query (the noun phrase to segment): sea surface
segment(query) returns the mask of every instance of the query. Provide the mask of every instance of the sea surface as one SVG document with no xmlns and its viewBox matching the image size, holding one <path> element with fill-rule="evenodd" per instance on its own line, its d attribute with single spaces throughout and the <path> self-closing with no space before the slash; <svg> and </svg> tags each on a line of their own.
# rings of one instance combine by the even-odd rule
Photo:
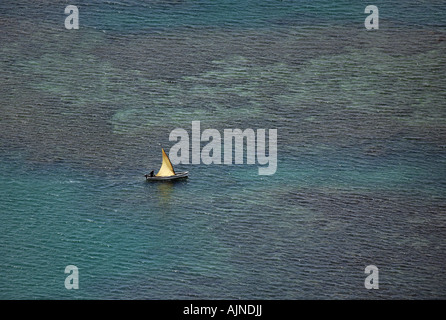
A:
<svg viewBox="0 0 446 320">
<path fill-rule="evenodd" d="M 446 261 L 446 5 L 444 1 L 309 1 L 274 0 L 58 1 L 0 1 L 0 299 L 440 299 L 446 299 L 444 268 Z M 248 129 L 277 129 L 277 171 L 272 175 L 258 175 L 258 164 L 177 164 L 176 171 L 190 171 L 189 179 L 173 183 L 147 183 L 143 175 L 161 166 L 161 147 L 168 151 L 177 142 L 169 140 L 170 131 L 181 127 L 190 134 L 192 121 L 200 121 L 201 130 Z M 379 29 L 366 30 L 364 9 L 369 3 L 379 7 Z M 79 10 L 79 30 L 65 28 L 65 6 L 76 5 Z M 71 265 L 78 267 L 79 289 L 65 289 L 65 267 Z M 367 289 L 365 268 L 371 264 L 379 269 L 379 289 Z"/>
</svg>

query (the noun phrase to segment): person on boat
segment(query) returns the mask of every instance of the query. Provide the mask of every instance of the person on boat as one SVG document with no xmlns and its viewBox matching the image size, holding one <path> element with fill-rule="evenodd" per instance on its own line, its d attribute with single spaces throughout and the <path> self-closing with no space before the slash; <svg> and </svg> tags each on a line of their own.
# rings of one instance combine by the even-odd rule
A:
<svg viewBox="0 0 446 320">
<path fill-rule="evenodd" d="M 153 169 L 150 173 L 150 174 L 143 175 L 147 178 L 150 177 L 154 177 L 154 170 Z"/>
<path fill-rule="evenodd" d="M 155 176 L 154 171 L 153 169 L 151 173 L 150 171 L 150 174 L 146 174 L 143 176 L 147 178 L 150 177 L 154 177 Z"/>
</svg>

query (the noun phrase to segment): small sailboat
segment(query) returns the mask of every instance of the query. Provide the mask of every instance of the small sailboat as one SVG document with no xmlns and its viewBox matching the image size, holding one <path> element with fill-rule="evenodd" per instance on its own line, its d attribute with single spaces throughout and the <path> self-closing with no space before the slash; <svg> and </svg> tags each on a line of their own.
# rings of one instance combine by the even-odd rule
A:
<svg viewBox="0 0 446 320">
<path fill-rule="evenodd" d="M 165 152 L 163 148 L 162 151 L 162 164 L 160 169 L 156 175 L 153 175 L 153 170 L 150 175 L 148 174 L 145 175 L 147 181 L 156 181 L 171 180 L 183 178 L 187 178 L 188 176 L 188 171 L 175 173 L 173 167 L 169 158 Z"/>
</svg>

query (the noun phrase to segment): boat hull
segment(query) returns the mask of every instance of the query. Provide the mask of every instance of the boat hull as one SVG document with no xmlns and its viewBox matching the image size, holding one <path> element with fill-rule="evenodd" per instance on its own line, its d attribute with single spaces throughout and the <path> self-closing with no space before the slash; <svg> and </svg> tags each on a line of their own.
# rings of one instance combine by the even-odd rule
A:
<svg viewBox="0 0 446 320">
<path fill-rule="evenodd" d="M 180 179 L 187 178 L 188 176 L 188 171 L 184 172 L 180 172 L 175 174 L 175 175 L 163 177 L 153 176 L 154 177 L 146 176 L 146 180 L 149 181 L 167 181 Z"/>
</svg>

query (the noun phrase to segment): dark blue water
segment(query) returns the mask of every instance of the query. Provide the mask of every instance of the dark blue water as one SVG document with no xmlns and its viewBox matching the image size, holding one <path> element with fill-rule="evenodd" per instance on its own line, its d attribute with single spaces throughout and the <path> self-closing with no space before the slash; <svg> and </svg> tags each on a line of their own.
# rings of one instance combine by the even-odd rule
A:
<svg viewBox="0 0 446 320">
<path fill-rule="evenodd" d="M 441 2 L 378 1 L 380 30 L 366 31 L 363 2 L 289 1 L 68 1 L 20 1 L 0 3 L 0 298 L 7 299 L 439 299 L 446 297 L 442 273 L 445 262 L 446 210 L 446 102 L 445 5 Z M 183 127 L 190 135 L 192 121 L 201 121 L 201 130 L 215 129 L 222 133 L 227 128 L 277 129 L 277 171 L 271 176 L 258 175 L 258 164 L 180 164 L 174 169 L 190 171 L 189 179 L 175 183 L 147 183 L 142 175 L 160 167 L 162 146 L 167 151 L 176 143 L 168 140 L 171 130 Z M 64 29 L 64 10 L 68 4 L 78 5 L 80 30 Z M 79 267 L 79 290 L 67 290 L 64 285 L 66 265 Z M 379 290 L 365 289 L 365 266 L 376 265 L 379 270 Z"/>
</svg>

